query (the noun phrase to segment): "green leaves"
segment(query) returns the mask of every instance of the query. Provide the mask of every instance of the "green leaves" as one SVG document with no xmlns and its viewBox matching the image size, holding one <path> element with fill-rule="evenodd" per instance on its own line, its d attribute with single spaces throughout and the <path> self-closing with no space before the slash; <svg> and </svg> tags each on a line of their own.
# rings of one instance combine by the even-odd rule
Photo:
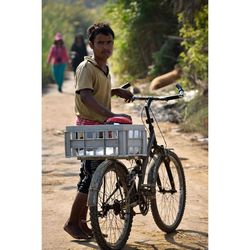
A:
<svg viewBox="0 0 250 250">
<path fill-rule="evenodd" d="M 189 83 L 191 82 L 190 87 L 197 87 L 200 81 L 205 82 L 202 87 L 207 89 L 208 73 L 208 5 L 204 5 L 201 9 L 196 11 L 195 13 L 193 22 L 188 19 L 186 19 L 183 12 L 179 15 L 178 19 L 182 26 L 180 30 L 180 34 L 184 39 L 181 44 L 184 48 L 184 52 L 179 55 L 180 63 L 183 69 L 185 82 Z"/>
<path fill-rule="evenodd" d="M 159 51 L 158 51 L 153 54 L 154 64 L 153 64 L 149 73 L 152 76 L 158 76 L 162 74 L 163 73 L 170 72 L 174 67 L 177 63 L 177 60 L 179 52 L 175 50 L 178 45 L 178 42 L 172 39 L 167 39 Z"/>
<path fill-rule="evenodd" d="M 103 17 L 107 18 L 115 32 L 116 36 L 115 47 L 114 54 L 111 59 L 112 63 L 112 70 L 121 81 L 126 80 L 132 80 L 138 78 L 145 78 L 148 74 L 150 65 L 154 64 L 154 60 L 159 60 L 164 57 L 162 62 L 157 63 L 157 67 L 156 71 L 162 73 L 168 68 L 173 67 L 173 60 L 168 60 L 174 56 L 170 49 L 168 49 L 167 59 L 165 59 L 165 55 L 160 55 L 163 51 L 166 52 L 166 45 L 164 46 L 166 39 L 165 37 L 169 35 L 176 35 L 178 30 L 177 16 L 173 14 L 172 9 L 168 1 L 143 1 L 139 0 L 135 1 L 117 0 L 119 1 L 108 1 Z M 154 56 L 152 55 L 158 51 L 159 53 Z M 168 46 L 173 46 L 169 44 Z"/>
</svg>

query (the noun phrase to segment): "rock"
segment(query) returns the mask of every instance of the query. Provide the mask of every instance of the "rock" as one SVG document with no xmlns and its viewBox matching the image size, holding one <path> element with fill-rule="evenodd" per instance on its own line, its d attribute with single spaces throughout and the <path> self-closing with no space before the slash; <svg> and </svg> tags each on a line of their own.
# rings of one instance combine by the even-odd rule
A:
<svg viewBox="0 0 250 250">
<path fill-rule="evenodd" d="M 181 77 L 182 71 L 179 67 L 176 67 L 175 69 L 170 72 L 167 73 L 163 75 L 157 77 L 153 79 L 150 85 L 150 90 L 156 90 L 165 86 L 169 85 L 173 83 L 178 79 Z"/>
<path fill-rule="evenodd" d="M 199 138 L 198 141 L 204 143 L 208 143 L 208 138 Z"/>
<path fill-rule="evenodd" d="M 133 87 L 133 92 L 132 90 L 133 94 L 140 94 L 141 92 L 139 88 L 137 87 Z"/>
<path fill-rule="evenodd" d="M 52 133 L 55 135 L 63 135 L 64 134 L 64 130 L 56 130 Z"/>
</svg>

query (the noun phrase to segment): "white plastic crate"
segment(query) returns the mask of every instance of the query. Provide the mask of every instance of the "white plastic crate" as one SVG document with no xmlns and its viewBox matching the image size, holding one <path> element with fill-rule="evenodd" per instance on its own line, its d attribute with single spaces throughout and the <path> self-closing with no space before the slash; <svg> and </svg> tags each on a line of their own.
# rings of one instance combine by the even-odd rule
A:
<svg viewBox="0 0 250 250">
<path fill-rule="evenodd" d="M 111 158 L 119 159 L 124 158 L 128 159 L 138 157 L 142 157 L 147 155 L 147 137 L 145 129 L 143 125 L 131 125 L 122 124 L 118 125 L 96 125 L 74 126 L 67 126 L 65 133 L 65 157 L 76 157 L 84 159 L 113 159 Z"/>
</svg>

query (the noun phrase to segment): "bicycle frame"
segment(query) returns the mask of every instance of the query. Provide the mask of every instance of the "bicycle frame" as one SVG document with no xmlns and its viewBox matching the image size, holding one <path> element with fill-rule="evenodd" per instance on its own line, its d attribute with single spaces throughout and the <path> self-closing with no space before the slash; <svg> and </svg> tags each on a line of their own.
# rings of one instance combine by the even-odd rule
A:
<svg viewBox="0 0 250 250">
<path fill-rule="evenodd" d="M 148 99 L 144 107 L 145 109 L 147 119 L 146 120 L 147 125 L 148 123 L 149 133 L 149 137 L 147 150 L 147 154 L 146 158 L 144 158 L 142 163 L 141 166 L 141 172 L 142 170 L 141 178 L 139 178 L 138 188 L 139 187 L 141 187 L 143 183 L 144 183 L 146 170 L 150 156 L 152 156 L 152 150 L 154 150 L 154 152 L 159 148 L 155 134 L 153 123 L 154 122 L 150 115 L 149 110 L 152 100 L 153 99 Z"/>
<path fill-rule="evenodd" d="M 179 94 L 174 96 L 166 97 L 154 97 L 148 96 L 144 97 L 134 96 L 133 100 L 146 100 L 144 107 L 146 114 L 146 121 L 149 131 L 147 148 L 147 152 L 142 155 L 135 158 L 135 164 L 130 171 L 124 163 L 116 159 L 108 159 L 100 164 L 93 176 L 88 197 L 88 205 L 90 209 L 90 218 L 95 237 L 98 244 L 102 249 L 112 249 L 117 250 L 123 248 L 127 241 L 132 228 L 133 218 L 136 214 L 133 208 L 139 206 L 140 214 L 145 216 L 151 208 L 153 218 L 158 228 L 167 233 L 173 232 L 178 226 L 183 216 L 185 205 L 186 193 L 185 178 L 182 165 L 177 155 L 163 145 L 158 145 L 153 123 L 155 119 L 153 114 L 151 118 L 150 106 L 153 100 L 167 101 L 182 97 L 184 93 L 180 85 L 179 88 Z"/>
<path fill-rule="evenodd" d="M 155 100 L 162 101 L 166 101 L 176 99 L 183 97 L 184 93 L 183 89 L 177 85 L 179 90 L 179 95 L 170 96 L 166 97 L 166 96 L 162 97 L 144 96 L 134 96 L 132 100 L 144 100 L 147 102 L 144 106 L 146 114 L 147 119 L 145 120 L 148 125 L 149 131 L 149 136 L 147 150 L 147 156 L 135 160 L 137 165 L 129 172 L 128 171 L 128 176 L 132 176 L 132 179 L 135 179 L 135 176 L 138 175 L 138 188 L 134 185 L 135 183 L 128 188 L 128 192 L 124 200 L 129 200 L 129 196 L 133 189 L 136 188 L 136 193 L 136 194 L 148 197 L 153 197 L 155 192 L 155 187 L 152 183 L 144 184 L 146 174 L 146 170 L 149 162 L 149 158 L 156 154 L 164 155 L 164 161 L 167 171 L 171 185 L 171 191 L 166 191 L 167 192 L 175 192 L 175 187 L 173 177 L 169 166 L 167 157 L 166 156 L 164 147 L 158 145 L 155 133 L 153 124 L 154 120 L 151 117 L 149 112 L 151 103 Z M 94 206 L 95 197 L 89 197 L 88 202 L 88 206 Z M 138 199 L 136 202 L 132 201 L 129 206 L 133 207 L 139 205 Z M 159 178 L 157 182 L 158 187 L 162 187 Z M 114 192 L 118 190 L 120 186 L 117 186 Z M 97 186 L 93 188 L 97 189 Z"/>
<path fill-rule="evenodd" d="M 153 124 L 154 120 L 150 115 L 150 106 L 153 100 L 164 101 L 166 101 L 176 99 L 183 97 L 184 92 L 182 88 L 180 86 L 176 87 L 179 89 L 179 94 L 177 95 L 165 97 L 159 97 L 145 96 L 147 97 L 139 96 L 134 96 L 133 99 L 136 100 L 146 100 L 146 105 L 145 103 L 144 107 L 146 114 L 146 118 L 147 116 L 146 122 L 148 125 L 149 131 L 149 135 L 147 151 L 147 156 L 141 160 L 136 160 L 137 165 L 139 165 L 140 169 L 136 171 L 136 175 L 137 173 L 139 178 L 138 183 L 138 188 L 137 193 L 141 194 L 142 193 L 147 196 L 149 196 L 153 195 L 155 186 L 151 184 L 153 183 L 144 184 L 144 182 L 146 175 L 146 171 L 148 164 L 150 156 L 151 158 L 154 154 L 162 152 L 160 153 L 165 156 L 164 157 L 164 161 L 165 165 L 168 175 L 171 186 L 171 191 L 161 190 L 163 192 L 172 192 L 172 193 L 176 192 L 175 187 L 174 181 L 171 170 L 170 171 L 169 163 L 166 157 L 164 147 L 159 145 L 158 145 L 155 133 Z M 157 184 L 160 189 L 161 186 L 161 182 L 159 178 L 157 178 Z M 133 187 L 132 186 L 129 192 L 130 193 L 131 192 Z M 140 175 L 139 171 L 141 171 Z"/>
</svg>

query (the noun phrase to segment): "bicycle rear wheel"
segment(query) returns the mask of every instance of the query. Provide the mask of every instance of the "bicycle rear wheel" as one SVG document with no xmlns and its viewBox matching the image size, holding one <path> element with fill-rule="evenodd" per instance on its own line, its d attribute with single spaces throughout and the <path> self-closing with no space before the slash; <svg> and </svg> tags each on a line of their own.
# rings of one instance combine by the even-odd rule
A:
<svg viewBox="0 0 250 250">
<path fill-rule="evenodd" d="M 133 216 L 131 212 L 132 209 L 127 206 L 129 201 L 125 199 L 127 194 L 126 177 L 128 173 L 127 169 L 121 162 L 107 160 L 99 165 L 93 176 L 91 183 L 89 195 L 93 199 L 90 205 L 90 218 L 93 231 L 97 242 L 101 249 L 110 249 L 114 250 L 121 249 L 126 243 L 130 233 L 132 225 Z"/>
<path fill-rule="evenodd" d="M 186 197 L 186 190 L 185 177 L 182 165 L 177 155 L 171 151 L 166 150 L 166 156 L 160 155 L 155 156 L 151 164 L 151 174 L 149 177 L 149 181 L 155 185 L 156 189 L 155 198 L 151 200 L 151 208 L 153 217 L 155 222 L 159 228 L 163 231 L 168 233 L 172 232 L 177 228 L 181 221 L 184 213 Z"/>
</svg>

